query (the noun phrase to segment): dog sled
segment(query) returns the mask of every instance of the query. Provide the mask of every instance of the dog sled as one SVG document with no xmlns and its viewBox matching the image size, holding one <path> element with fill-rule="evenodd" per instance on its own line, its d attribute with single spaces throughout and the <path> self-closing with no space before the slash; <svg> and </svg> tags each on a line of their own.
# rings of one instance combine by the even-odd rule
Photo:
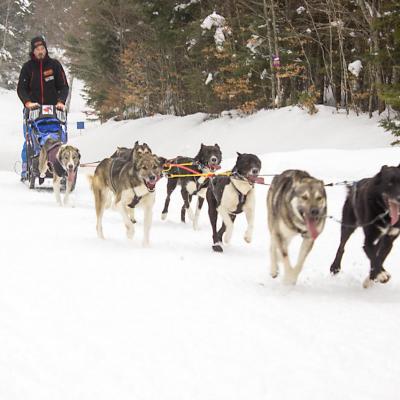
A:
<svg viewBox="0 0 400 400">
<path fill-rule="evenodd" d="M 27 179 L 30 189 L 35 189 L 36 178 L 38 178 L 39 185 L 43 184 L 45 179 L 54 177 L 49 170 L 46 174 L 46 178 L 40 178 L 39 167 L 38 169 L 40 151 L 48 139 L 59 141 L 66 144 L 68 139 L 67 126 L 67 112 L 57 109 L 52 105 L 43 105 L 33 110 L 25 109 L 24 112 L 25 136 L 27 157 Z M 65 188 L 65 180 L 62 184 Z"/>
</svg>

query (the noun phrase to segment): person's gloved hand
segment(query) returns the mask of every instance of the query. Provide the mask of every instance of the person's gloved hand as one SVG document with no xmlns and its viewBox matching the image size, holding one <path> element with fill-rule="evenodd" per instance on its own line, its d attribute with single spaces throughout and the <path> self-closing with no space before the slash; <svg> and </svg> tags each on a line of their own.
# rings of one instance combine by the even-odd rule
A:
<svg viewBox="0 0 400 400">
<path fill-rule="evenodd" d="M 25 103 L 25 107 L 31 110 L 36 109 L 40 107 L 40 104 L 35 102 L 33 102 L 29 101 Z"/>
<path fill-rule="evenodd" d="M 66 108 L 64 104 L 61 102 L 57 102 L 56 107 L 56 109 L 63 111 L 65 111 L 65 107 Z"/>
</svg>

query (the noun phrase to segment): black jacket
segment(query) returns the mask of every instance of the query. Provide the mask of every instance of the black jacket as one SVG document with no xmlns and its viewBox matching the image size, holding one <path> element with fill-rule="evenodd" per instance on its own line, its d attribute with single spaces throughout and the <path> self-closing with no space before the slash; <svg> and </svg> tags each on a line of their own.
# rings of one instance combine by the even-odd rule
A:
<svg viewBox="0 0 400 400">
<path fill-rule="evenodd" d="M 23 65 L 20 75 L 17 90 L 18 95 L 24 105 L 29 101 L 44 104 L 54 105 L 59 101 L 65 104 L 69 92 L 69 88 L 65 73 L 59 61 L 52 59 L 47 54 L 44 60 L 38 60 L 33 57 Z"/>
</svg>

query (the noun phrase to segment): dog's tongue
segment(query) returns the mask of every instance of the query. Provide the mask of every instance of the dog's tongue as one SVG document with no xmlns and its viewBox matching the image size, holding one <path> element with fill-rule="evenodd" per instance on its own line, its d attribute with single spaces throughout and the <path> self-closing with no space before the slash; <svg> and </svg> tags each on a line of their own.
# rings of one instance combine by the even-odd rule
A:
<svg viewBox="0 0 400 400">
<path fill-rule="evenodd" d="M 147 180 L 145 181 L 146 185 L 149 188 L 147 189 L 153 190 L 155 187 L 157 183 L 161 178 L 161 175 L 156 177 L 156 180 L 152 181 L 147 181 Z"/>
<path fill-rule="evenodd" d="M 74 170 L 69 170 L 67 176 L 68 181 L 71 183 L 73 183 L 75 179 L 76 171 Z"/>
<path fill-rule="evenodd" d="M 312 239 L 314 240 L 318 237 L 319 233 L 317 230 L 315 220 L 312 218 L 307 217 L 309 216 L 305 216 L 304 219 L 306 223 L 306 225 Z"/>
<path fill-rule="evenodd" d="M 263 177 L 255 176 L 249 176 L 248 179 L 253 183 L 260 184 L 264 184 L 265 182 L 264 183 L 264 179 Z"/>
<path fill-rule="evenodd" d="M 392 226 L 396 224 L 398 222 L 399 218 L 399 204 L 398 202 L 389 200 L 389 209 L 391 220 L 391 224 Z"/>
</svg>

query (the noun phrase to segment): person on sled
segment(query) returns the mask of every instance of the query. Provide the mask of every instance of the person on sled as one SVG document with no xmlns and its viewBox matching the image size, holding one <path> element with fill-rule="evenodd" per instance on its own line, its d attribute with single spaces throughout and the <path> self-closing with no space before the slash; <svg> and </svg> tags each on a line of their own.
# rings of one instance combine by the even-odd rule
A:
<svg viewBox="0 0 400 400">
<path fill-rule="evenodd" d="M 42 36 L 38 36 L 31 39 L 30 56 L 30 60 L 23 65 L 20 74 L 17 89 L 17 93 L 25 108 L 34 109 L 42 105 L 53 105 L 60 110 L 65 110 L 65 105 L 69 92 L 69 88 L 65 73 L 61 63 L 57 60 L 49 57 L 45 40 Z M 21 155 L 22 161 L 21 181 L 25 181 L 27 172 L 27 164 L 26 143 L 25 139 Z M 26 133 L 26 127 L 24 121 L 24 139 Z"/>
</svg>

